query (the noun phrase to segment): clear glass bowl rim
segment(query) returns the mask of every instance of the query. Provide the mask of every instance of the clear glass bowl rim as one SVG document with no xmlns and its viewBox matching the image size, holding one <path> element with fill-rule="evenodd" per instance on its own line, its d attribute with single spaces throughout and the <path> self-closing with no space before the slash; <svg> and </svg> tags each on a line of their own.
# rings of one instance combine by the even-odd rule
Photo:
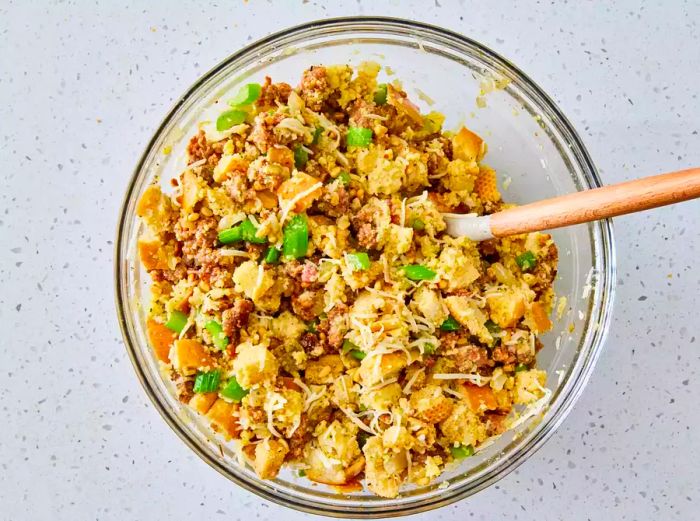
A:
<svg viewBox="0 0 700 521">
<path fill-rule="evenodd" d="M 441 495 L 393 506 L 364 504 L 360 501 L 332 504 L 276 493 L 262 487 L 254 480 L 242 479 L 228 472 L 194 439 L 181 428 L 179 418 L 158 396 L 136 356 L 137 344 L 129 331 L 133 319 L 127 311 L 125 303 L 128 297 L 125 282 L 126 222 L 134 217 L 127 210 L 140 181 L 149 173 L 143 168 L 153 147 L 180 109 L 213 77 L 236 61 L 266 49 L 281 41 L 290 44 L 327 33 L 348 35 L 357 32 L 370 32 L 385 36 L 402 36 L 419 32 L 422 40 L 435 39 L 456 51 L 478 53 L 480 59 L 506 70 L 549 117 L 559 133 L 568 141 L 588 188 L 594 188 L 602 185 L 595 167 L 582 141 L 568 120 L 556 105 L 535 82 L 509 61 L 478 42 L 453 31 L 407 19 L 368 16 L 331 18 L 304 23 L 270 35 L 233 53 L 202 76 L 175 103 L 151 138 L 136 166 L 127 188 L 120 211 L 115 244 L 115 301 L 120 327 L 128 354 L 141 385 L 160 414 L 173 431 L 207 464 L 238 485 L 272 502 L 304 512 L 339 517 L 375 518 L 414 514 L 445 506 L 476 493 L 504 477 L 537 451 L 552 434 L 570 412 L 587 383 L 606 338 L 611 318 L 615 287 L 615 253 L 612 224 L 610 219 L 589 224 L 597 264 L 603 268 L 598 274 L 597 299 L 593 304 L 589 324 L 599 324 L 589 336 L 577 358 L 583 360 L 566 395 L 561 396 L 549 407 L 553 413 L 526 445 L 496 463 L 476 479 L 448 489 Z"/>
</svg>

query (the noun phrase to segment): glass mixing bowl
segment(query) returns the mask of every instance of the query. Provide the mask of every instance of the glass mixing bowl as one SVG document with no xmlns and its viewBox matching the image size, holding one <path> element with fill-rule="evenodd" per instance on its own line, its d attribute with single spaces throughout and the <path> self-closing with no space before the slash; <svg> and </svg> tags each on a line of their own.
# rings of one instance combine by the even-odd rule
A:
<svg viewBox="0 0 700 521">
<path fill-rule="evenodd" d="M 601 185 L 596 170 L 578 135 L 549 97 L 529 78 L 509 62 L 482 45 L 456 33 L 417 22 L 385 18 L 345 18 L 313 22 L 274 34 L 237 52 L 208 72 L 180 98 L 152 137 L 132 176 L 120 215 L 116 248 L 116 306 L 128 352 L 142 385 L 162 416 L 185 443 L 212 467 L 237 484 L 269 500 L 299 510 L 340 517 L 379 517 L 415 513 L 443 506 L 470 495 L 504 477 L 534 453 L 564 420 L 582 391 L 602 347 L 610 319 L 615 280 L 615 261 L 611 222 L 603 221 L 553 231 L 559 250 L 559 273 L 555 286 L 558 296 L 567 298 L 564 315 L 542 339 L 544 346 L 538 356 L 538 365 L 548 371 L 548 386 L 552 391 L 550 405 L 541 416 L 531 418 L 426 487 L 409 487 L 397 499 L 384 499 L 365 492 L 342 494 L 284 470 L 275 481 L 261 481 L 251 469 L 239 465 L 231 446 L 217 437 L 200 417 L 179 402 L 167 376 L 162 375 L 146 339 L 144 302 L 148 302 L 149 276 L 141 267 L 134 249 L 141 225 L 135 216 L 135 205 L 145 188 L 159 175 L 165 184 L 182 166 L 182 150 L 199 122 L 222 110 L 223 103 L 243 82 L 262 81 L 267 74 L 277 81 L 297 82 L 303 70 L 314 64 L 356 64 L 369 59 L 386 66 L 381 74 L 388 80 L 399 78 L 412 99 L 425 111 L 434 109 L 446 115 L 445 129 L 453 129 L 464 123 L 483 137 L 489 146 L 486 161 L 509 186 L 503 189 L 504 199 L 518 204 Z M 495 82 L 502 88 L 486 93 Z M 172 153 L 163 155 L 163 147 L 172 147 Z"/>
</svg>

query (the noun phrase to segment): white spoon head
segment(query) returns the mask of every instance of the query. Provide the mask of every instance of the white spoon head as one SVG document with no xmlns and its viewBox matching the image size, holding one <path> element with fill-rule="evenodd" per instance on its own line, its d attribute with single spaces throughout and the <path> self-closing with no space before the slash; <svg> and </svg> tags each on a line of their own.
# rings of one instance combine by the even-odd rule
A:
<svg viewBox="0 0 700 521">
<path fill-rule="evenodd" d="M 481 241 L 494 238 L 490 228 L 490 215 L 480 216 L 473 214 L 464 214 L 442 213 L 447 225 L 447 233 L 454 237 L 459 237 L 464 236 L 474 241 Z"/>
</svg>

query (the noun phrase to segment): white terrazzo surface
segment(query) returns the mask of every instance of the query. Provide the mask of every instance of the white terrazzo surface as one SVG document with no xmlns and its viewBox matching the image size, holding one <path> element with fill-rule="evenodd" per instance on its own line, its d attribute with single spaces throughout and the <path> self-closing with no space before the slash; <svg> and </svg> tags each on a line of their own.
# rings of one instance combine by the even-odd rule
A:
<svg viewBox="0 0 700 521">
<path fill-rule="evenodd" d="M 235 487 L 194 456 L 165 425 L 140 388 L 123 347 L 113 308 L 112 243 L 119 204 L 138 154 L 174 99 L 204 72 L 236 48 L 273 31 L 309 20 L 341 15 L 378 14 L 412 17 L 465 33 L 513 60 L 551 94 L 581 133 L 606 183 L 700 164 L 700 3 L 691 1 L 594 3 L 506 2 L 348 2 L 331 8 L 332 2 L 295 2 L 280 10 L 265 2 L 167 2 L 58 2 L 4 1 L 0 3 L 0 314 L 3 338 L 0 342 L 0 520 L 301 519 L 308 517 L 267 503 Z M 506 479 L 470 499 L 417 518 L 438 520 L 593 519 L 697 519 L 700 515 L 700 238 L 700 203 L 696 202 L 616 220 L 619 285 L 612 332 L 588 388 L 568 419 L 546 446 Z"/>
</svg>

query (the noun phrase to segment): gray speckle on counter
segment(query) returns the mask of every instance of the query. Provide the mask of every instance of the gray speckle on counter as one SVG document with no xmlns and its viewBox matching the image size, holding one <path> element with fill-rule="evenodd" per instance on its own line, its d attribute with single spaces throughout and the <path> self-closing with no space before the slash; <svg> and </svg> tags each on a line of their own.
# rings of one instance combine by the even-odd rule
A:
<svg viewBox="0 0 700 521">
<path fill-rule="evenodd" d="M 171 104 L 199 75 L 239 47 L 279 29 L 313 19 L 339 15 L 378 14 L 418 18 L 469 35 L 511 59 L 550 93 L 580 132 L 606 183 L 700 164 L 700 30 L 700 4 L 694 1 L 548 4 L 527 2 L 517 4 L 441 0 L 428 10 L 422 2 L 297 2 L 289 9 L 262 2 L 152 2 L 3 2 L 0 6 L 0 232 L 0 320 L 4 337 L 0 345 L 0 405 L 4 425 L 0 432 L 0 520 L 280 519 L 301 520 L 309 517 L 265 502 L 237 487 L 206 466 L 167 427 L 142 392 L 124 350 L 113 307 L 112 254 L 117 212 L 136 159 Z M 616 220 L 619 286 L 611 334 L 591 381 L 571 415 L 542 449 L 508 477 L 472 498 L 416 518 L 436 520 L 696 519 L 700 500 L 700 353 L 697 340 L 700 335 L 700 203 L 695 202 Z"/>
</svg>

